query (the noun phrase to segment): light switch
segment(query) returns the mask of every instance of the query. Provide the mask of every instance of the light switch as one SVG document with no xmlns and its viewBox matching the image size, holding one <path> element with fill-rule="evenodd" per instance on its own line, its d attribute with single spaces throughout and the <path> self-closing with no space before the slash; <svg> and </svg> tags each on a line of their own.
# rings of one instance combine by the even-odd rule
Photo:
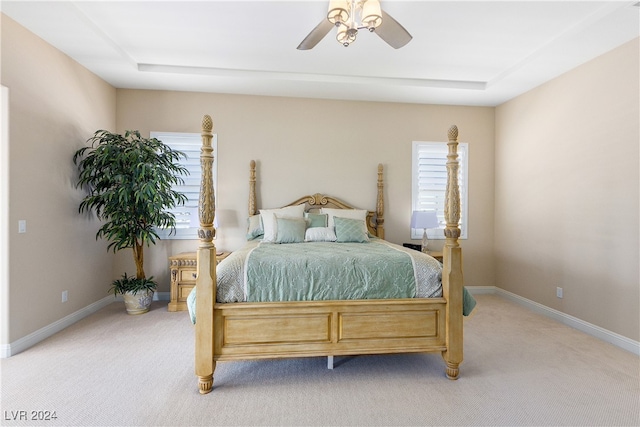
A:
<svg viewBox="0 0 640 427">
<path fill-rule="evenodd" d="M 26 233 L 26 220 L 19 220 L 18 225 L 18 232 L 21 233 Z"/>
</svg>

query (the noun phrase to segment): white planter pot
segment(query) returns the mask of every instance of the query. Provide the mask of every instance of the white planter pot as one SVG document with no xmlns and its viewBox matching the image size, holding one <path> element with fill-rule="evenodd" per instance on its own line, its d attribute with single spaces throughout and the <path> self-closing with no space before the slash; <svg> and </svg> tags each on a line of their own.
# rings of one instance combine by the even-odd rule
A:
<svg viewBox="0 0 640 427">
<path fill-rule="evenodd" d="M 149 308 L 153 298 L 154 291 L 140 291 L 136 293 L 132 293 L 128 292 L 123 295 L 125 306 L 127 313 L 132 315 L 145 313 L 149 311 Z"/>
</svg>

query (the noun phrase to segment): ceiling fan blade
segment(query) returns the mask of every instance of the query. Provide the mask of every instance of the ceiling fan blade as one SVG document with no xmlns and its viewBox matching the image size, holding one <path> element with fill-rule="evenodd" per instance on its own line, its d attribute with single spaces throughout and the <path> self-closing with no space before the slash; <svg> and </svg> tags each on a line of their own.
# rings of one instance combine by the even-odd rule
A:
<svg viewBox="0 0 640 427">
<path fill-rule="evenodd" d="M 317 45 L 330 31 L 335 26 L 326 19 L 323 19 L 305 38 L 299 45 L 297 48 L 299 50 L 306 50 L 311 49 Z"/>
<path fill-rule="evenodd" d="M 384 11 L 382 11 L 382 23 L 379 27 L 375 29 L 375 33 L 387 43 L 391 46 L 396 49 L 403 47 L 413 38 L 404 27 L 388 14 Z"/>
</svg>

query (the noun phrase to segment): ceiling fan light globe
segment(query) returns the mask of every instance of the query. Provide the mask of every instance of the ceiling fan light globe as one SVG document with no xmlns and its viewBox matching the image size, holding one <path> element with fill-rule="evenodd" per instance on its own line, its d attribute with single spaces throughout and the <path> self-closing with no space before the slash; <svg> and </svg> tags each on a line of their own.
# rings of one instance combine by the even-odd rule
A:
<svg viewBox="0 0 640 427">
<path fill-rule="evenodd" d="M 344 46 L 347 47 L 356 40 L 357 33 L 357 29 L 348 28 L 343 26 L 339 28 L 336 36 L 336 40 Z"/>
<path fill-rule="evenodd" d="M 371 28 L 376 28 L 382 24 L 382 13 L 379 1 L 377 0 L 366 0 L 362 6 L 362 21 L 367 27 L 372 32 Z"/>
<path fill-rule="evenodd" d="M 348 21 L 350 16 L 349 13 L 350 9 L 349 2 L 345 0 L 331 0 L 328 8 L 327 18 L 332 24 L 339 25 L 344 22 Z"/>
<path fill-rule="evenodd" d="M 336 40 L 340 43 L 344 45 L 346 43 L 347 47 L 349 42 L 348 43 L 347 28 L 345 27 L 339 27 L 336 34 Z"/>
</svg>

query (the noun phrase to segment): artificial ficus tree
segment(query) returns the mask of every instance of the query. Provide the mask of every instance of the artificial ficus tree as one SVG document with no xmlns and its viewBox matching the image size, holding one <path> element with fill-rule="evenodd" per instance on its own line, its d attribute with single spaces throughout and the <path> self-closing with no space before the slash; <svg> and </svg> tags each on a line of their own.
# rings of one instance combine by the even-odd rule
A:
<svg viewBox="0 0 640 427">
<path fill-rule="evenodd" d="M 177 163 L 185 154 L 172 148 L 155 138 L 143 138 L 138 131 L 126 131 L 124 135 L 98 130 L 87 141 L 90 145 L 77 150 L 73 157 L 73 161 L 79 172 L 77 187 L 85 188 L 88 193 L 79 205 L 79 212 L 94 212 L 103 223 L 96 235 L 96 239 L 103 238 L 109 241 L 108 250 L 117 251 L 128 248 L 133 249 L 133 256 L 136 267 L 136 279 L 146 279 L 144 268 L 144 247 L 153 244 L 160 238 L 155 230 L 159 228 L 168 228 L 175 231 L 175 216 L 168 210 L 185 203 L 187 199 L 185 195 L 173 189 L 174 185 L 183 183 L 182 175 L 188 174 L 187 169 Z"/>
</svg>

